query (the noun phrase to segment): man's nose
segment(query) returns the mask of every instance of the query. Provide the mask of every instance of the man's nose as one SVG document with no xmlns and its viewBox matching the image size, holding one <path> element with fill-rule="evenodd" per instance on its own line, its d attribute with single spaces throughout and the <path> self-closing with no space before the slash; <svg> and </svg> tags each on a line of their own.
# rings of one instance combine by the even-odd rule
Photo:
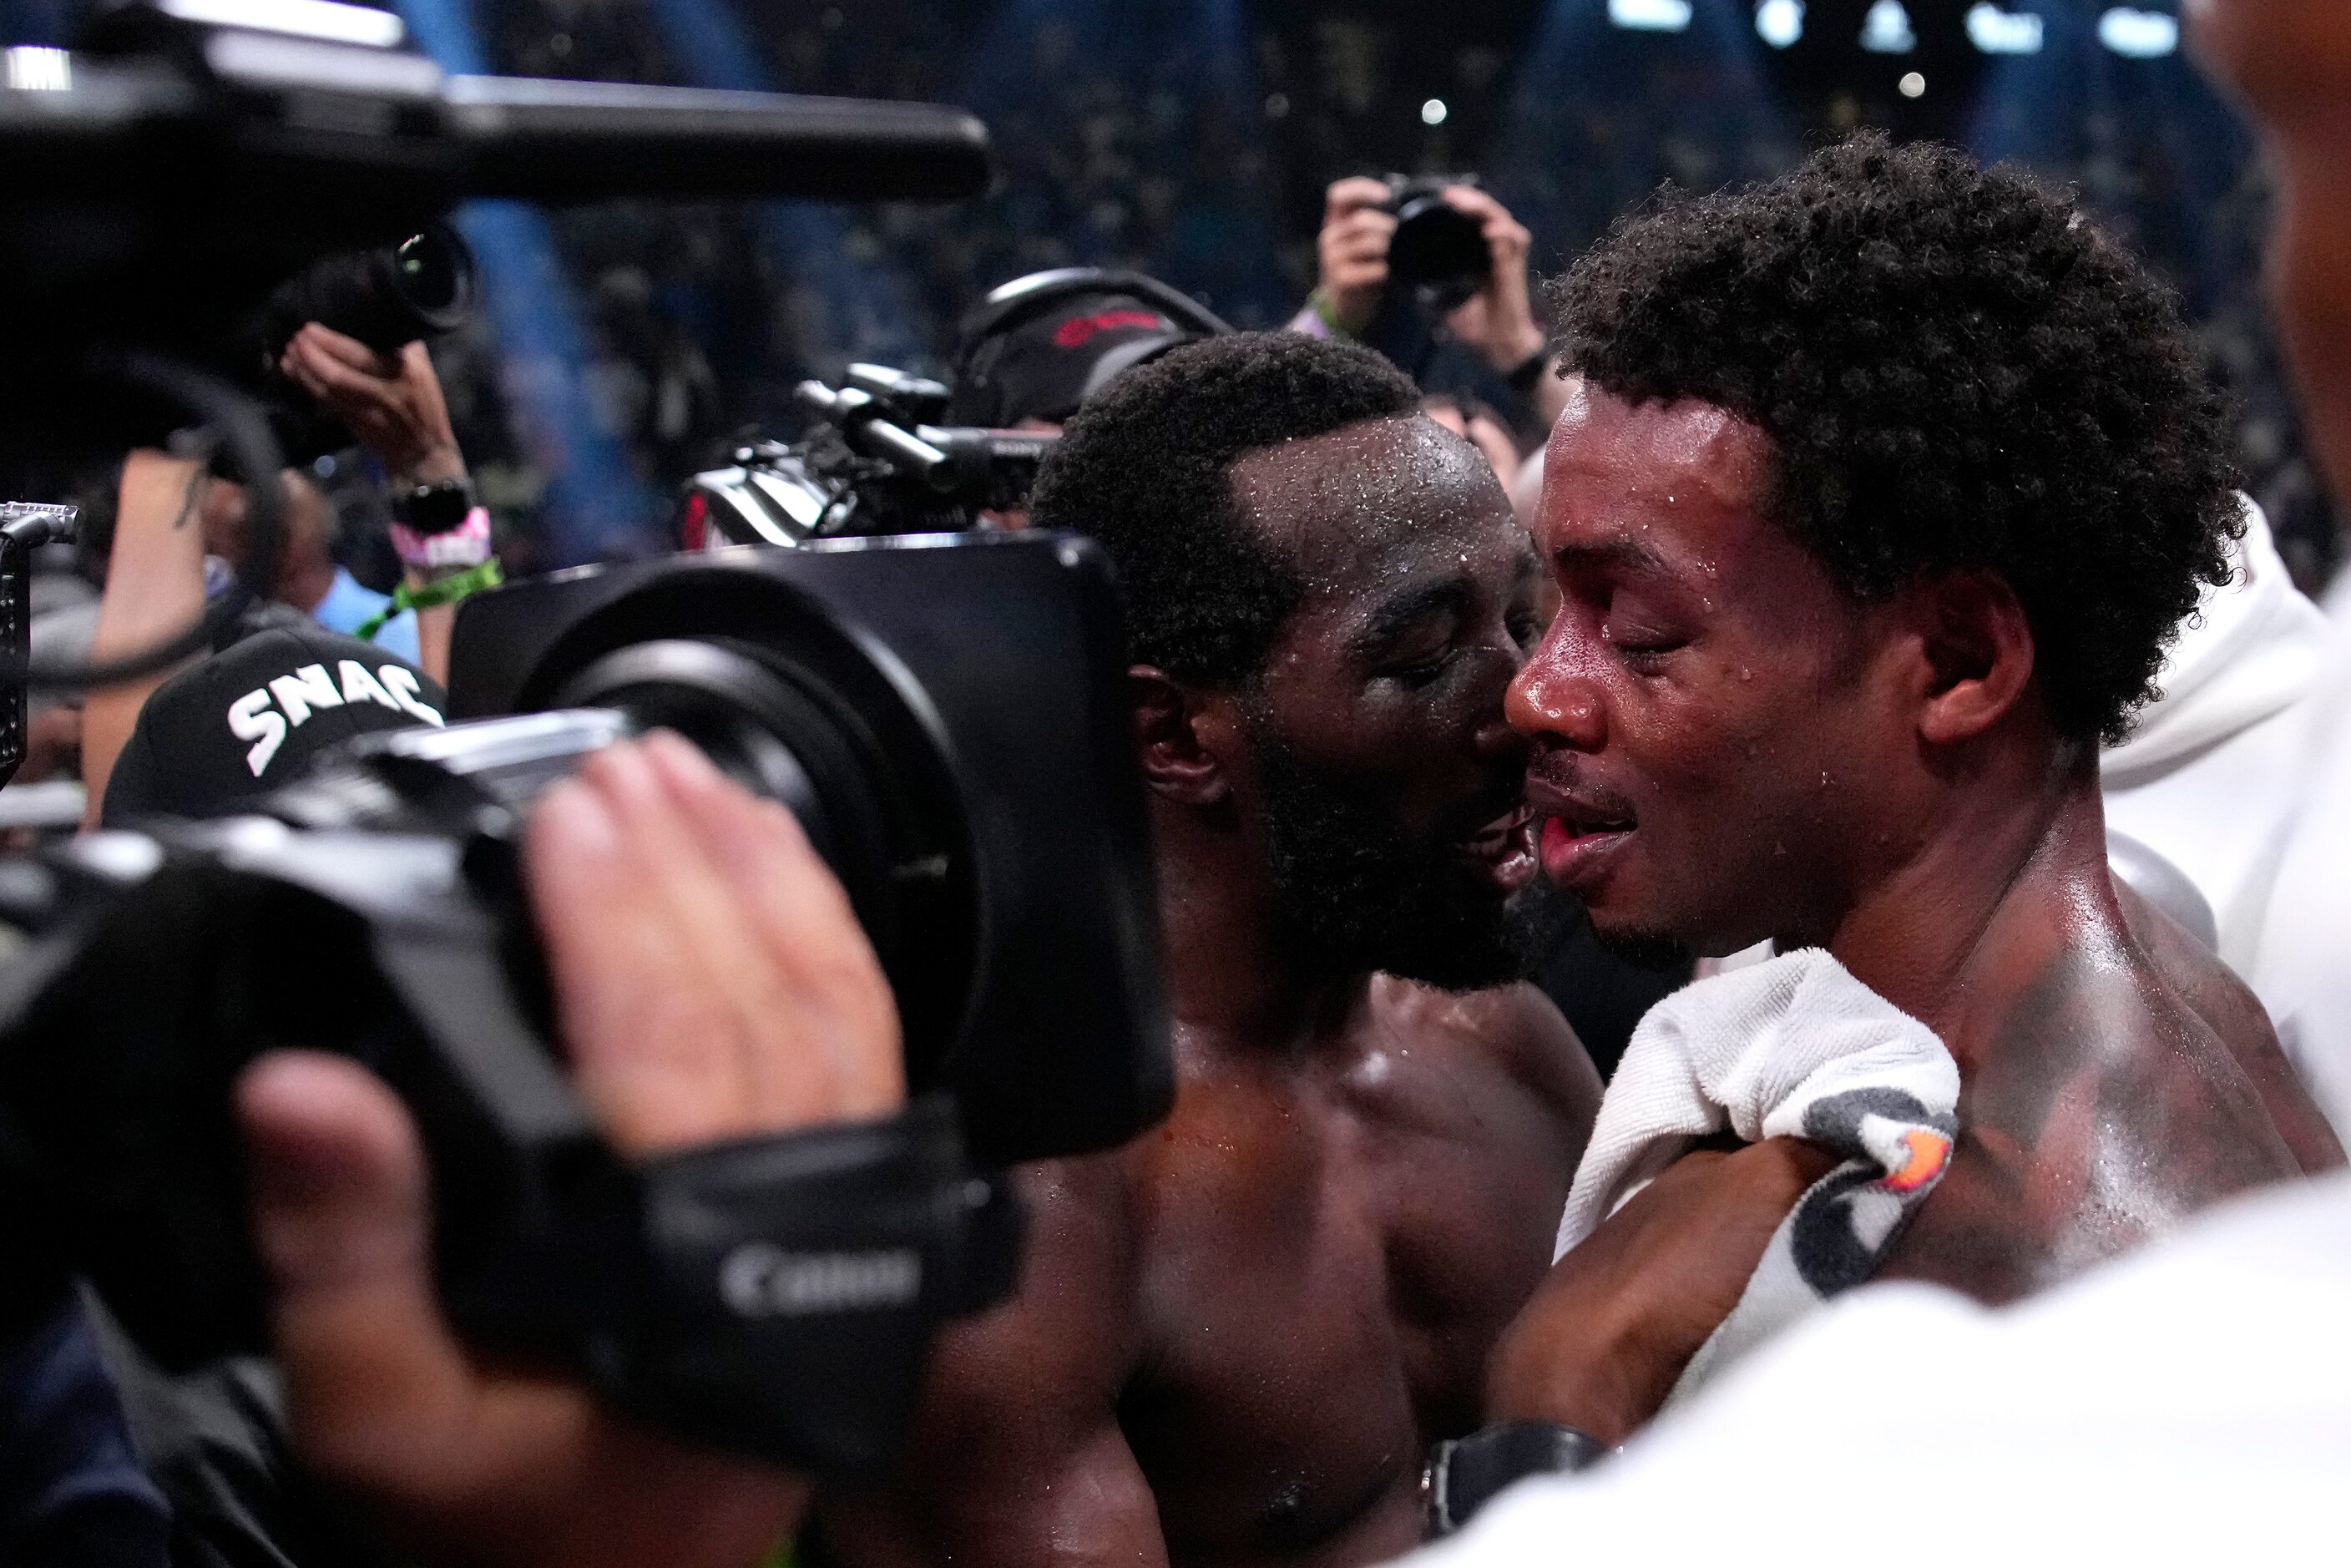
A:
<svg viewBox="0 0 2351 1568">
<path fill-rule="evenodd" d="M 1600 694 L 1593 683 L 1562 667 L 1546 643 L 1528 660 L 1510 686 L 1505 702 L 1505 713 L 1511 727 L 1522 736 L 1553 737 L 1581 750 L 1598 751 L 1606 738 L 1606 721 Z"/>
</svg>

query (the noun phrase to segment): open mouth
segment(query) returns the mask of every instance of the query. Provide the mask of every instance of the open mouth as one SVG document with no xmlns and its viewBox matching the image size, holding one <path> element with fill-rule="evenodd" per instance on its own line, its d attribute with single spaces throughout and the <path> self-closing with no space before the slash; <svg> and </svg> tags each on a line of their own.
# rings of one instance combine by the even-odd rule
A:
<svg viewBox="0 0 2351 1568">
<path fill-rule="evenodd" d="M 1541 870 L 1553 883 L 1566 888 L 1593 883 L 1637 828 L 1632 812 L 1613 801 L 1582 799 L 1531 780 L 1531 810 L 1540 820 L 1538 850 Z"/>
<path fill-rule="evenodd" d="M 1462 853 L 1493 881 L 1498 889 L 1507 895 L 1524 886 L 1536 873 L 1538 862 L 1534 839 L 1534 816 L 1531 809 L 1521 804 L 1486 825 L 1461 843 Z"/>
</svg>

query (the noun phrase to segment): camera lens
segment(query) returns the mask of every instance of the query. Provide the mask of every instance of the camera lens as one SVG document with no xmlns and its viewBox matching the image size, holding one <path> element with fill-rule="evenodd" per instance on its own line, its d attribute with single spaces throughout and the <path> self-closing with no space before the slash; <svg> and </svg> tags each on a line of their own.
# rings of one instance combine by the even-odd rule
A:
<svg viewBox="0 0 2351 1568">
<path fill-rule="evenodd" d="M 386 271 L 388 281 L 426 335 L 446 331 L 458 324 L 470 308 L 475 287 L 474 258 L 462 238 L 452 228 L 437 224 L 391 248 Z"/>
<path fill-rule="evenodd" d="M 384 353 L 395 352 L 406 343 L 444 334 L 460 325 L 473 307 L 477 286 L 475 258 L 462 236 L 448 225 L 437 223 L 392 246 L 325 256 L 277 289 L 266 308 L 263 337 L 266 358 L 274 361 L 303 322 L 317 321 Z"/>
</svg>

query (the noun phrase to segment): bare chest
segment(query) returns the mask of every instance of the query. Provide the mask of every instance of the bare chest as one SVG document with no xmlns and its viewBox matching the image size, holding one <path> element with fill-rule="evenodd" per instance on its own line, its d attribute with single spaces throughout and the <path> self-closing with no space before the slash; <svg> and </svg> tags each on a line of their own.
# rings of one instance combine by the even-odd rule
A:
<svg viewBox="0 0 2351 1568">
<path fill-rule="evenodd" d="M 1121 1423 L 1156 1496 L 1176 1562 L 1374 1562 L 1410 1543 L 1416 1519 L 1411 1498 L 1427 1443 L 1475 1425 L 1488 1350 L 1544 1270 L 1574 1150 L 1554 1111 L 1489 1065 L 1432 1050 L 1426 1062 L 1402 1058 L 1345 1082 L 1214 1086 L 1186 1092 L 1155 1151 L 1143 1285 L 1145 1360 L 1121 1405 Z"/>
</svg>

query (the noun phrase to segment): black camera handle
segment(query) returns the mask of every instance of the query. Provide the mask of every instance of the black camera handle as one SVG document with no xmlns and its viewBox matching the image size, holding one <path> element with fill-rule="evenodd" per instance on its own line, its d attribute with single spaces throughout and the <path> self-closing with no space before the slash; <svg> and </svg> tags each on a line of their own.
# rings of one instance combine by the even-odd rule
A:
<svg viewBox="0 0 2351 1568">
<path fill-rule="evenodd" d="M 495 946 L 438 926 L 384 931 L 375 945 L 380 970 L 436 1046 L 416 1077 L 384 1063 L 424 1127 L 428 1149 L 494 1133 L 514 1198 L 507 1233 L 469 1260 L 441 1248 L 441 1295 L 455 1322 L 476 1339 L 538 1351 L 562 1345 L 610 1403 L 664 1428 L 738 1452 L 823 1475 L 871 1475 L 894 1458 L 936 1326 L 1008 1294 L 1019 1258 L 1023 1217 L 1007 1177 L 967 1163 L 951 1100 L 930 1094 L 889 1118 L 709 1145 L 628 1162 L 616 1155 L 516 1007 Z M 436 1205 L 444 1226 L 464 1193 Z"/>
</svg>

